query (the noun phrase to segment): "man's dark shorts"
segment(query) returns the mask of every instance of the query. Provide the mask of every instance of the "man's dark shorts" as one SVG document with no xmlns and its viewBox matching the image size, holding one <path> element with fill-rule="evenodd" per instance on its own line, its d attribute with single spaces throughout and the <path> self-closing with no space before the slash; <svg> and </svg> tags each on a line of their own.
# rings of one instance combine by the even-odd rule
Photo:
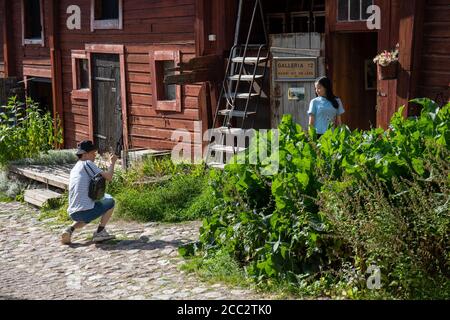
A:
<svg viewBox="0 0 450 320">
<path fill-rule="evenodd" d="M 106 198 L 96 202 L 94 208 L 90 210 L 82 211 L 71 214 L 71 219 L 76 222 L 83 222 L 87 224 L 98 218 L 103 216 L 104 215 L 115 206 L 115 202 L 113 198 Z"/>
</svg>

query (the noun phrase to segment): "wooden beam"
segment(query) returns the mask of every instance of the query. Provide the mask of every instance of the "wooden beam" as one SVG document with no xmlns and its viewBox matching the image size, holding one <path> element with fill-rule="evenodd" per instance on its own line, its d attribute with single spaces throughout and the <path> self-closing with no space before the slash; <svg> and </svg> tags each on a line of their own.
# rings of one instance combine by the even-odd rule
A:
<svg viewBox="0 0 450 320">
<path fill-rule="evenodd" d="M 198 83 L 209 81 L 217 81 L 217 73 L 210 69 L 203 69 L 176 75 L 170 75 L 165 77 L 164 83 L 168 84 L 183 85 L 189 84 Z"/>
<path fill-rule="evenodd" d="M 222 63 L 221 56 L 217 55 L 209 55 L 207 56 L 195 57 L 191 59 L 186 63 L 180 62 L 177 68 L 172 69 L 172 71 L 181 71 L 181 72 L 198 70 L 202 69 L 211 68 L 216 68 Z"/>
<path fill-rule="evenodd" d="M 425 5 L 425 0 L 412 0 L 408 2 L 402 2 L 400 10 L 401 15 L 400 19 L 399 37 L 400 51 L 399 60 L 400 68 L 398 77 L 397 90 L 397 105 L 409 105 L 409 100 L 415 98 L 417 93 L 420 65 L 423 34 L 422 34 Z M 406 117 L 409 108 L 404 111 Z"/>
<path fill-rule="evenodd" d="M 7 0 L 3 0 L 3 8 L 4 16 L 2 20 L 3 21 L 2 28 L 3 45 L 4 65 L 4 73 L 6 78 L 15 76 L 15 66 L 13 58 L 14 56 L 13 50 L 14 50 L 12 43 L 13 43 L 12 38 L 13 35 L 11 31 L 13 25 L 12 20 L 11 8 L 12 2 Z"/>
<path fill-rule="evenodd" d="M 195 35 L 196 55 L 201 56 L 205 54 L 206 45 L 205 41 L 206 37 L 206 31 L 205 20 L 206 16 L 205 13 L 205 9 L 209 0 L 196 0 L 195 3 L 196 7 L 195 28 Z"/>
<path fill-rule="evenodd" d="M 59 15 L 59 1 L 55 0 L 52 0 L 47 2 L 49 6 L 48 11 L 50 14 L 48 18 L 49 28 L 48 37 L 49 41 L 50 53 L 51 69 L 52 89 L 53 111 L 56 120 L 58 116 L 64 130 L 64 118 L 63 95 L 63 90 L 62 85 L 63 81 L 62 76 L 62 61 L 60 45 L 60 39 L 58 31 L 58 27 L 59 19 L 57 18 Z M 57 147 L 64 146 L 64 141 L 63 144 Z"/>
</svg>

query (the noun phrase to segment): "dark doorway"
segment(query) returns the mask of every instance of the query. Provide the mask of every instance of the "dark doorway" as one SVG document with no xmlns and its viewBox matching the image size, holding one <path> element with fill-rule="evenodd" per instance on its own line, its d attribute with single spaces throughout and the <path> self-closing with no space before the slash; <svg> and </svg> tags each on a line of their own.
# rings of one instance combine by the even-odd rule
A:
<svg viewBox="0 0 450 320">
<path fill-rule="evenodd" d="M 27 88 L 27 93 L 28 97 L 32 99 L 35 102 L 39 104 L 40 109 L 44 112 L 50 112 L 53 116 L 53 101 L 52 86 L 51 79 L 47 78 L 32 78 L 28 81 Z"/>
<path fill-rule="evenodd" d="M 100 153 L 109 152 L 115 153 L 120 149 L 123 143 L 122 111 L 121 98 L 120 64 L 118 55 L 110 54 L 94 54 L 92 59 L 93 63 L 93 119 L 94 139 Z"/>
<path fill-rule="evenodd" d="M 377 82 L 377 78 L 376 67 L 373 60 L 377 53 L 377 33 L 336 33 L 331 35 L 333 52 L 333 79 L 335 94 L 340 97 L 343 102 L 346 112 L 343 116 L 343 122 L 352 129 L 362 129 L 366 130 L 376 126 Z"/>
</svg>

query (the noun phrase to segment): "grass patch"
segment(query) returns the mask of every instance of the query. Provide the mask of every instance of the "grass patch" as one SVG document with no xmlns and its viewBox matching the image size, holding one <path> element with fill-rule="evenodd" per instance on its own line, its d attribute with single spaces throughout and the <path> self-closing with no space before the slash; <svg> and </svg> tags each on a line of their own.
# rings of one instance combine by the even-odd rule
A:
<svg viewBox="0 0 450 320">
<path fill-rule="evenodd" d="M 246 277 L 245 272 L 233 258 L 225 251 L 222 250 L 215 253 L 214 255 L 204 259 L 200 257 L 192 257 L 187 259 L 185 264 L 180 267 L 181 270 L 188 272 L 194 273 L 204 281 L 211 283 L 217 282 L 221 282 L 235 286 L 250 287 L 251 283 Z"/>
<path fill-rule="evenodd" d="M 11 202 L 14 200 L 12 199 L 5 194 L 4 192 L 0 192 L 0 202 L 6 203 Z"/>
<path fill-rule="evenodd" d="M 169 157 L 153 157 L 145 159 L 143 162 L 134 164 L 128 171 L 117 171 L 111 183 L 107 187 L 107 192 L 116 198 L 116 217 L 127 220 L 133 220 L 143 222 L 155 221 L 172 222 L 190 221 L 203 218 L 212 210 L 213 204 L 211 195 L 212 191 L 208 183 L 207 172 L 203 165 L 174 164 Z"/>
<path fill-rule="evenodd" d="M 41 221 L 52 219 L 54 220 L 50 223 L 59 225 L 64 224 L 64 225 L 69 224 L 72 222 L 68 213 L 67 214 L 68 204 L 68 197 L 66 193 L 62 198 L 53 200 L 49 203 L 44 206 L 41 210 L 38 219 Z"/>
<path fill-rule="evenodd" d="M 117 204 L 117 215 L 122 218 L 144 222 L 153 221 L 176 222 L 196 220 L 205 216 L 211 208 L 211 203 L 209 195 L 209 189 L 204 176 L 200 176 L 193 174 L 188 175 L 178 175 L 174 177 L 169 181 L 158 186 L 140 189 L 126 189 L 116 196 Z"/>
</svg>

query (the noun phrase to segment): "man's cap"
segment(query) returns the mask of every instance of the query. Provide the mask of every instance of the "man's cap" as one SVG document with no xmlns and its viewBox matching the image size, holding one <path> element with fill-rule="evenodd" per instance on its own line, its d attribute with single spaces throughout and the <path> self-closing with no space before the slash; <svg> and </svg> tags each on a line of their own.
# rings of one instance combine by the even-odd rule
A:
<svg viewBox="0 0 450 320">
<path fill-rule="evenodd" d="M 79 155 L 85 154 L 94 150 L 98 150 L 97 149 L 93 143 L 94 142 L 90 141 L 86 140 L 87 141 L 83 141 L 79 144 L 78 145 L 78 149 L 76 154 Z"/>
</svg>

